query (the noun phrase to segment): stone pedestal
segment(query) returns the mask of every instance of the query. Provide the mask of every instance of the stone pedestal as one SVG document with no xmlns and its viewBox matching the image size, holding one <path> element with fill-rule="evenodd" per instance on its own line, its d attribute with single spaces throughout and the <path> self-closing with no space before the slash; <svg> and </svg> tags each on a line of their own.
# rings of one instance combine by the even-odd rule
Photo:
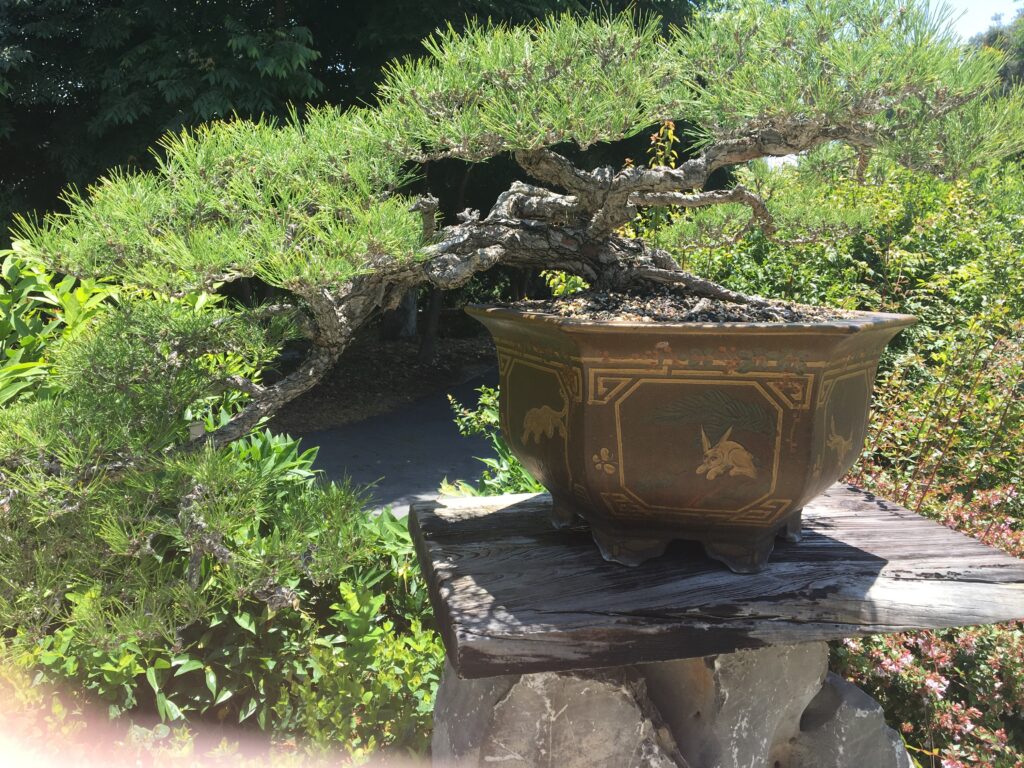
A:
<svg viewBox="0 0 1024 768">
<path fill-rule="evenodd" d="M 825 641 L 880 633 L 1008 621 L 1024 617 L 1024 562 L 852 486 L 834 486 L 805 507 L 800 544 L 779 543 L 773 559 L 757 577 L 734 574 L 702 556 L 680 550 L 633 569 L 607 564 L 595 549 L 590 528 L 563 518 L 567 526 L 553 528 L 550 517 L 559 510 L 547 495 L 469 497 L 414 504 L 410 511 L 410 528 L 449 659 L 435 707 L 434 765 L 567 768 L 910 768 L 911 761 L 898 734 L 886 726 L 880 706 L 861 690 L 828 672 Z"/>
<path fill-rule="evenodd" d="M 879 705 L 860 689 L 827 672 L 827 647 L 821 642 L 793 646 L 778 646 L 696 659 L 562 673 L 549 672 L 463 680 L 447 665 L 435 707 L 433 765 L 460 768 L 500 765 L 504 768 L 556 767 L 569 768 L 910 768 L 911 762 L 899 736 L 885 724 Z"/>
</svg>

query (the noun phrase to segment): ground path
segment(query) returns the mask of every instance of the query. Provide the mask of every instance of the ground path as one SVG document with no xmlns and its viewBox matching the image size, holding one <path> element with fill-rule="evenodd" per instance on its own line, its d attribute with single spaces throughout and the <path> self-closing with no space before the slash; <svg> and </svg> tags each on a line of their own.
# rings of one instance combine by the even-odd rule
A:
<svg viewBox="0 0 1024 768">
<path fill-rule="evenodd" d="M 468 381 L 433 392 L 411 403 L 361 421 L 327 429 L 297 433 L 304 447 L 318 446 L 319 450 L 316 466 L 331 480 L 342 480 L 347 476 L 357 485 L 372 485 L 373 508 L 391 506 L 397 514 L 406 514 L 410 503 L 416 500 L 436 497 L 442 480 L 476 480 L 484 466 L 473 457 L 491 455 L 489 443 L 483 438 L 461 436 L 455 426 L 447 395 L 452 393 L 464 406 L 473 407 L 477 401 L 476 388 L 482 385 L 496 386 L 497 368 L 492 368 Z"/>
</svg>

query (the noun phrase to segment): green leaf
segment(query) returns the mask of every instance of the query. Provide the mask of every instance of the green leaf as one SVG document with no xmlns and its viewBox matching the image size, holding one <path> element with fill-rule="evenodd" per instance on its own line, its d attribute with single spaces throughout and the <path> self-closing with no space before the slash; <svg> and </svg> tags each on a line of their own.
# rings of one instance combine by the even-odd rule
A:
<svg viewBox="0 0 1024 768">
<path fill-rule="evenodd" d="M 234 617 L 235 622 L 242 628 L 254 635 L 257 634 L 255 623 L 251 615 L 242 613 L 244 614 L 236 614 Z"/>
<path fill-rule="evenodd" d="M 213 705 L 219 705 L 233 696 L 233 691 L 226 689 L 222 689 L 220 693 L 216 697 Z"/>
<path fill-rule="evenodd" d="M 257 702 L 255 698 L 249 698 L 246 703 L 239 709 L 238 721 L 242 722 L 250 717 L 255 711 L 257 706 Z"/>
<path fill-rule="evenodd" d="M 169 720 L 178 720 L 183 719 L 183 715 L 179 707 L 171 700 L 165 698 L 164 703 L 164 709 Z"/>
<path fill-rule="evenodd" d="M 195 659 L 190 659 L 182 664 L 175 673 L 174 676 L 177 677 L 191 671 L 203 668 L 203 664 L 199 661 Z"/>
</svg>

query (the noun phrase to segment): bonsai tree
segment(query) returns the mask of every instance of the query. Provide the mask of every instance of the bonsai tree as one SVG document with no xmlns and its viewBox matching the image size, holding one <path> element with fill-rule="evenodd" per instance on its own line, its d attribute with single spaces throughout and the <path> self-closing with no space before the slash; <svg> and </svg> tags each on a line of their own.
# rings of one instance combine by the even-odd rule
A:
<svg viewBox="0 0 1024 768">
<path fill-rule="evenodd" d="M 962 173 L 1024 147 L 1023 93 L 996 99 L 1002 55 L 964 46 L 953 33 L 946 14 L 923 3 L 891 0 L 789 3 L 749 0 L 697 15 L 686 29 L 663 36 L 656 19 L 557 17 L 532 27 L 472 26 L 463 34 L 440 32 L 425 42 L 426 57 L 394 63 L 385 77 L 376 109 L 316 110 L 302 123 L 221 122 L 163 140 L 158 172 L 112 176 L 83 194 L 69 193 L 70 213 L 19 225 L 20 250 L 73 275 L 110 277 L 171 296 L 209 290 L 240 277 L 256 277 L 291 294 L 293 302 L 259 313 L 289 312 L 293 328 L 309 336 L 312 351 L 302 367 L 271 386 L 236 378 L 221 383 L 247 395 L 247 406 L 205 439 L 222 445 L 243 435 L 282 404 L 310 388 L 331 368 L 359 326 L 419 283 L 453 288 L 497 264 L 560 269 L 606 289 L 668 282 L 696 294 L 748 304 L 765 300 L 737 294 L 682 271 L 669 254 L 618 232 L 644 206 L 695 208 L 737 203 L 750 209 L 750 227 L 770 237 L 776 228 L 764 199 L 742 185 L 706 190 L 711 174 L 760 158 L 793 155 L 836 143 L 851 147 L 863 163 L 873 152 L 940 173 Z M 406 193 L 421 163 L 443 158 L 481 161 L 510 152 L 534 183 L 514 183 L 485 214 L 467 209 L 456 224 L 437 228 L 435 199 Z M 568 144 L 581 149 L 630 136 L 670 117 L 693 127 L 699 152 L 678 166 L 583 169 L 552 148 Z"/>
<path fill-rule="evenodd" d="M 245 514 L 245 485 L 232 482 L 217 459 L 287 402 L 312 387 L 332 368 L 358 328 L 420 284 L 453 289 L 495 265 L 563 270 L 605 290 L 670 285 L 690 294 L 773 310 L 772 300 L 735 292 L 682 270 L 671 254 L 627 233 L 639 210 L 650 207 L 696 210 L 744 211 L 732 236 L 779 236 L 769 204 L 754 186 L 708 187 L 714 174 L 761 159 L 813 152 L 823 179 L 841 163 L 863 171 L 873 154 L 941 174 L 962 174 L 1024 148 L 1024 92 L 999 96 L 1001 53 L 964 46 L 952 31 L 947 14 L 916 0 L 809 0 L 797 3 L 743 0 L 698 13 L 687 27 L 664 35 L 657 19 L 556 17 L 531 27 L 470 26 L 462 33 L 440 31 L 425 42 L 425 56 L 392 64 L 373 107 L 313 110 L 300 123 L 225 121 L 163 139 L 154 173 L 113 175 L 82 193 L 68 192 L 68 213 L 18 224 L 16 250 L 73 276 L 114 279 L 123 285 L 120 302 L 54 352 L 51 362 L 57 395 L 9 409 L 0 419 L 0 466 L 8 492 L 0 542 L 0 597 L 7 615 L 44 624 L 67 611 L 59 568 L 135 574 L 143 582 L 162 541 L 182 554 L 181 588 L 159 598 L 168 626 L 180 626 L 200 614 L 201 606 L 180 599 L 211 567 L 240 570 L 235 595 L 288 604 L 287 579 L 321 571 L 345 542 L 296 542 L 262 558 L 241 557 L 225 542 L 224 521 Z M 478 162 L 510 152 L 531 181 L 513 183 L 486 212 L 466 210 L 452 223 L 439 222 L 435 198 L 412 192 L 426 162 L 446 158 Z M 694 155 L 673 167 L 590 168 L 568 158 L 578 150 L 634 135 L 667 118 L 687 126 L 696 142 Z M 261 279 L 288 299 L 252 309 L 215 298 L 221 286 L 244 277 Z M 283 342 L 305 337 L 309 355 L 284 376 L 273 369 Z M 150 594 L 126 607 L 124 595 L 107 597 L 137 618 L 160 615 Z M 98 536 L 104 545 L 83 554 L 53 541 Z M 275 503 L 270 493 L 259 496 L 262 514 Z M 16 569 L 28 550 L 36 560 Z"/>
</svg>

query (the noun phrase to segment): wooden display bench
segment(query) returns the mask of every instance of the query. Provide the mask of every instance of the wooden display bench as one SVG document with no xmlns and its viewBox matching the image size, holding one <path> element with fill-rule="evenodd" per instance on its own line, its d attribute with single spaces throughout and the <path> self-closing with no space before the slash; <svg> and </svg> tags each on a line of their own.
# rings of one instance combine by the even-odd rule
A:
<svg viewBox="0 0 1024 768">
<path fill-rule="evenodd" d="M 585 524 L 556 531 L 549 521 L 550 499 L 545 495 L 451 498 L 412 505 L 409 522 L 449 660 L 435 710 L 434 761 L 440 765 L 675 766 L 694 768 L 824 768 L 828 766 L 906 766 L 910 764 L 898 736 L 886 728 L 876 703 L 850 684 L 828 673 L 825 641 L 868 634 L 1001 622 L 1024 617 L 1024 562 L 854 487 L 836 485 L 804 509 L 803 540 L 795 545 L 780 541 L 765 572 L 742 576 L 705 557 L 699 546 L 678 541 L 666 555 L 634 569 L 604 562 Z"/>
</svg>

